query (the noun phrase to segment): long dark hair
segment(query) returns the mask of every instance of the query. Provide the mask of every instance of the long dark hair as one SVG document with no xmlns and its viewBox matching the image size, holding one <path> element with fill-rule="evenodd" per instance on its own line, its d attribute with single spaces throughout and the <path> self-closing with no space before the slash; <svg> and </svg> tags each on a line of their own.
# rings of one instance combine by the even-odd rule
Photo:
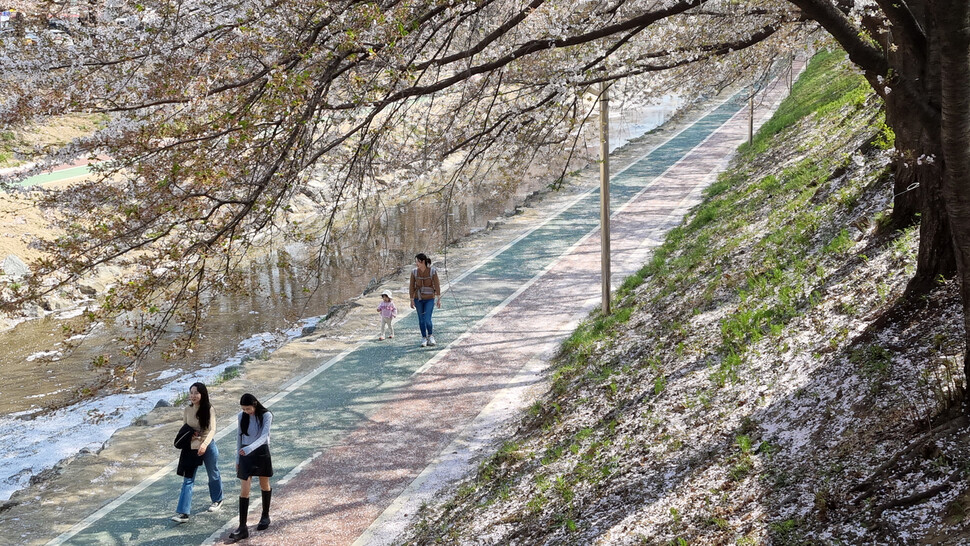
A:
<svg viewBox="0 0 970 546">
<path fill-rule="evenodd" d="M 190 386 L 190 390 L 194 387 L 199 393 L 201 397 L 197 408 L 196 409 L 197 417 L 200 424 L 201 430 L 206 430 L 210 428 L 211 406 L 208 392 L 206 386 L 200 382 L 196 382 Z"/>
<path fill-rule="evenodd" d="M 426 264 L 426 266 L 430 268 L 432 262 L 431 260 L 426 254 L 422 253 L 418 253 L 415 257 L 416 260 L 420 260 Z"/>
<path fill-rule="evenodd" d="M 262 405 L 255 396 L 249 393 L 245 393 L 240 400 L 240 406 L 253 406 L 255 410 L 254 414 L 257 420 L 258 425 L 262 428 L 263 415 L 269 411 Z M 250 414 L 243 412 L 240 422 L 240 428 L 243 434 L 248 430 Z"/>
</svg>

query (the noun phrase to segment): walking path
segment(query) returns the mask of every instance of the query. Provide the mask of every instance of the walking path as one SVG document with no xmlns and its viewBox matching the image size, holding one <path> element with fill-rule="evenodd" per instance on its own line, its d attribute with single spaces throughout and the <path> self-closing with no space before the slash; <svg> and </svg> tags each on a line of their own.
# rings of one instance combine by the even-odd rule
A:
<svg viewBox="0 0 970 546">
<path fill-rule="evenodd" d="M 442 309 L 435 312 L 436 349 L 418 348 L 411 317 L 400 317 L 395 340 L 362 342 L 330 358 L 265 402 L 274 413 L 272 448 L 275 470 L 271 529 L 253 534 L 249 544 L 359 544 L 388 542 L 414 511 L 415 503 L 431 494 L 468 464 L 459 445 L 475 440 L 467 431 L 487 431 L 489 401 L 538 381 L 539 373 L 569 331 L 599 303 L 598 191 L 587 192 L 489 257 L 448 281 Z M 614 284 L 637 270 L 666 231 L 676 225 L 747 135 L 748 124 L 744 98 L 738 94 L 613 176 L 611 184 Z M 234 422 L 217 433 L 226 493 L 225 507 L 221 513 L 193 515 L 191 523 L 182 525 L 169 521 L 181 480 L 175 473 L 175 461 L 53 540 L 50 544 L 196 544 L 221 541 L 235 524 L 238 489 L 233 470 Z M 193 514 L 208 507 L 204 471 L 198 472 Z M 759 108 L 758 115 L 764 119 L 786 92 L 782 84 L 769 90 L 771 108 Z M 251 523 L 259 519 L 258 487 L 254 487 Z M 453 455 L 465 458 L 456 465 L 428 464 Z M 406 298 L 398 298 L 398 307 L 406 307 Z"/>
<path fill-rule="evenodd" d="M 59 165 L 55 167 L 50 171 L 28 177 L 18 181 L 16 185 L 25 187 L 56 182 L 73 182 L 86 177 L 91 174 L 90 165 L 91 161 L 87 159 L 80 159 L 69 164 Z M 30 169 L 33 165 L 29 164 L 13 168 L 0 169 L 0 176 L 22 172 Z"/>
</svg>

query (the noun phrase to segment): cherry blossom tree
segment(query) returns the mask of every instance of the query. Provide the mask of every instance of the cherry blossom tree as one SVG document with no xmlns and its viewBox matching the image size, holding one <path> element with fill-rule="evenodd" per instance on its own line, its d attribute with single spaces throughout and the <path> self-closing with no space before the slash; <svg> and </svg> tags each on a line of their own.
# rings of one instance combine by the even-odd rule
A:
<svg viewBox="0 0 970 546">
<path fill-rule="evenodd" d="M 348 224 L 365 202 L 395 186 L 417 193 L 441 192 L 458 183 L 508 183 L 536 163 L 562 173 L 576 165 L 570 160 L 579 129 L 591 113 L 589 91 L 602 82 L 621 81 L 634 93 L 668 90 L 679 81 L 687 92 L 708 91 L 768 65 L 806 31 L 797 10 L 781 2 L 559 2 L 540 0 L 524 3 L 503 0 L 387 2 L 285 0 L 272 2 L 153 1 L 117 7 L 95 1 L 81 7 L 68 40 L 42 34 L 35 44 L 5 36 L 0 120 L 7 126 L 69 112 L 101 112 L 111 117 L 104 128 L 52 154 L 50 163 L 82 156 L 107 156 L 93 181 L 48 194 L 43 204 L 55 211 L 62 237 L 47 242 L 47 257 L 33 265 L 36 281 L 6 295 L 14 303 L 36 298 L 64 283 L 71 283 L 104 264 L 119 264 L 127 272 L 125 281 L 107 293 L 89 314 L 90 324 L 120 315 L 133 327 L 115 375 L 122 376 L 154 345 L 164 325 L 177 320 L 190 334 L 199 328 L 207 302 L 214 294 L 241 288 L 238 267 L 261 237 L 333 240 L 321 235 Z M 290 204 L 300 194 L 313 196 L 320 221 L 311 226 L 288 221 Z M 35 25 L 74 6 L 47 2 L 29 18 Z M 448 176 L 427 184 L 428 175 L 448 163 Z"/>
<path fill-rule="evenodd" d="M 886 104 L 887 124 L 894 130 L 899 156 L 894 175 L 895 225 L 920 221 L 920 256 L 910 295 L 927 290 L 938 276 L 958 272 L 965 288 L 970 280 L 970 196 L 966 192 L 968 171 L 966 80 L 968 72 L 967 9 L 959 0 L 562 0 L 429 0 L 376 2 L 299 0 L 254 1 L 156 0 L 118 6 L 94 0 L 79 8 L 48 1 L 32 22 L 66 9 L 80 10 L 69 41 L 43 36 L 37 44 L 4 36 L 0 122 L 9 125 L 67 112 L 100 112 L 111 116 L 106 127 L 54 153 L 51 162 L 87 155 L 110 156 L 99 168 L 100 179 L 49 195 L 44 203 L 56 211 L 63 236 L 48 243 L 49 257 L 35 264 L 35 277 L 54 279 L 54 284 L 36 282 L 5 299 L 15 302 L 36 297 L 60 283 L 71 283 L 105 263 L 121 264 L 129 276 L 90 313 L 92 322 L 121 313 L 138 326 L 127 342 L 125 371 L 154 343 L 162 325 L 175 318 L 195 332 L 211 295 L 240 287 L 237 267 L 263 234 L 311 241 L 352 221 L 368 201 L 394 187 L 415 194 L 440 192 L 460 183 L 504 183 L 539 163 L 562 173 L 574 167 L 576 135 L 591 113 L 589 92 L 605 81 L 628 93 L 647 95 L 675 90 L 691 98 L 760 72 L 825 31 L 839 43 Z M 321 221 L 312 226 L 288 221 L 287 213 L 297 195 L 312 195 Z M 447 163 L 449 176 L 427 181 Z"/>
</svg>

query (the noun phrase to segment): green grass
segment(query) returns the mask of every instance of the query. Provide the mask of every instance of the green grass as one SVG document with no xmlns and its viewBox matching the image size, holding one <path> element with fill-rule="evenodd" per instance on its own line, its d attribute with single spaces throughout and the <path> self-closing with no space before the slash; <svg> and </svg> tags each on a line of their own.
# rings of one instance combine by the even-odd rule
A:
<svg viewBox="0 0 970 546">
<path fill-rule="evenodd" d="M 853 242 L 850 237 L 847 229 L 843 228 L 826 246 L 822 249 L 823 253 L 841 254 L 847 251 L 853 246 Z"/>
<path fill-rule="evenodd" d="M 856 365 L 864 377 L 875 378 L 884 378 L 888 376 L 891 371 L 892 365 L 892 353 L 885 348 L 878 345 L 870 345 L 863 347 L 854 349 L 850 352 L 849 361 Z"/>
<path fill-rule="evenodd" d="M 241 370 L 239 366 L 229 366 L 224 370 L 216 377 L 212 383 L 214 385 L 218 385 L 224 383 L 241 375 Z"/>
<path fill-rule="evenodd" d="M 743 363 L 743 358 L 734 352 L 731 352 L 721 359 L 720 363 L 711 374 L 710 378 L 713 383 L 719 387 L 722 387 L 729 383 L 736 383 L 740 382 L 740 368 Z"/>
<path fill-rule="evenodd" d="M 499 450 L 493 455 L 482 462 L 479 466 L 477 482 L 480 486 L 485 485 L 489 485 L 498 478 L 502 468 L 508 465 L 513 464 L 525 458 L 525 454 L 520 451 L 520 446 L 514 442 L 505 442 Z"/>
<path fill-rule="evenodd" d="M 747 155 L 757 155 L 765 152 L 772 143 L 774 136 L 791 127 L 807 116 L 824 116 L 847 106 L 857 108 L 870 96 L 871 90 L 862 75 L 837 69 L 840 65 L 845 64 L 845 51 L 837 50 L 827 52 L 823 51 L 813 57 L 805 71 L 794 84 L 791 94 L 782 102 L 777 111 L 759 130 L 754 137 L 751 145 L 742 145 L 739 150 Z"/>
<path fill-rule="evenodd" d="M 878 148 L 884 150 L 889 150 L 893 148 L 895 144 L 895 135 L 893 130 L 883 122 L 881 125 L 880 131 L 875 139 L 873 140 L 873 144 Z"/>
</svg>

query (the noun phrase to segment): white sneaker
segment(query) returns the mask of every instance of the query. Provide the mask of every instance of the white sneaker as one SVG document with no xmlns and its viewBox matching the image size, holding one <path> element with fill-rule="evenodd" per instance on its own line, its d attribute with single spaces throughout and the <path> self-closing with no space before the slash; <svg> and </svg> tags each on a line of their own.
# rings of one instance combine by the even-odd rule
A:
<svg viewBox="0 0 970 546">
<path fill-rule="evenodd" d="M 427 339 L 427 344 L 430 346 L 435 346 L 436 344 L 436 342 L 433 335 L 429 335 Z"/>
<path fill-rule="evenodd" d="M 216 501 L 211 504 L 208 509 L 209 512 L 215 512 L 220 510 L 223 501 Z"/>
<path fill-rule="evenodd" d="M 421 343 L 421 347 L 425 347 L 428 346 L 429 341 L 427 337 L 423 338 Z"/>
<path fill-rule="evenodd" d="M 178 523 L 187 523 L 189 520 L 189 515 L 187 514 L 178 513 L 170 519 Z"/>
</svg>

